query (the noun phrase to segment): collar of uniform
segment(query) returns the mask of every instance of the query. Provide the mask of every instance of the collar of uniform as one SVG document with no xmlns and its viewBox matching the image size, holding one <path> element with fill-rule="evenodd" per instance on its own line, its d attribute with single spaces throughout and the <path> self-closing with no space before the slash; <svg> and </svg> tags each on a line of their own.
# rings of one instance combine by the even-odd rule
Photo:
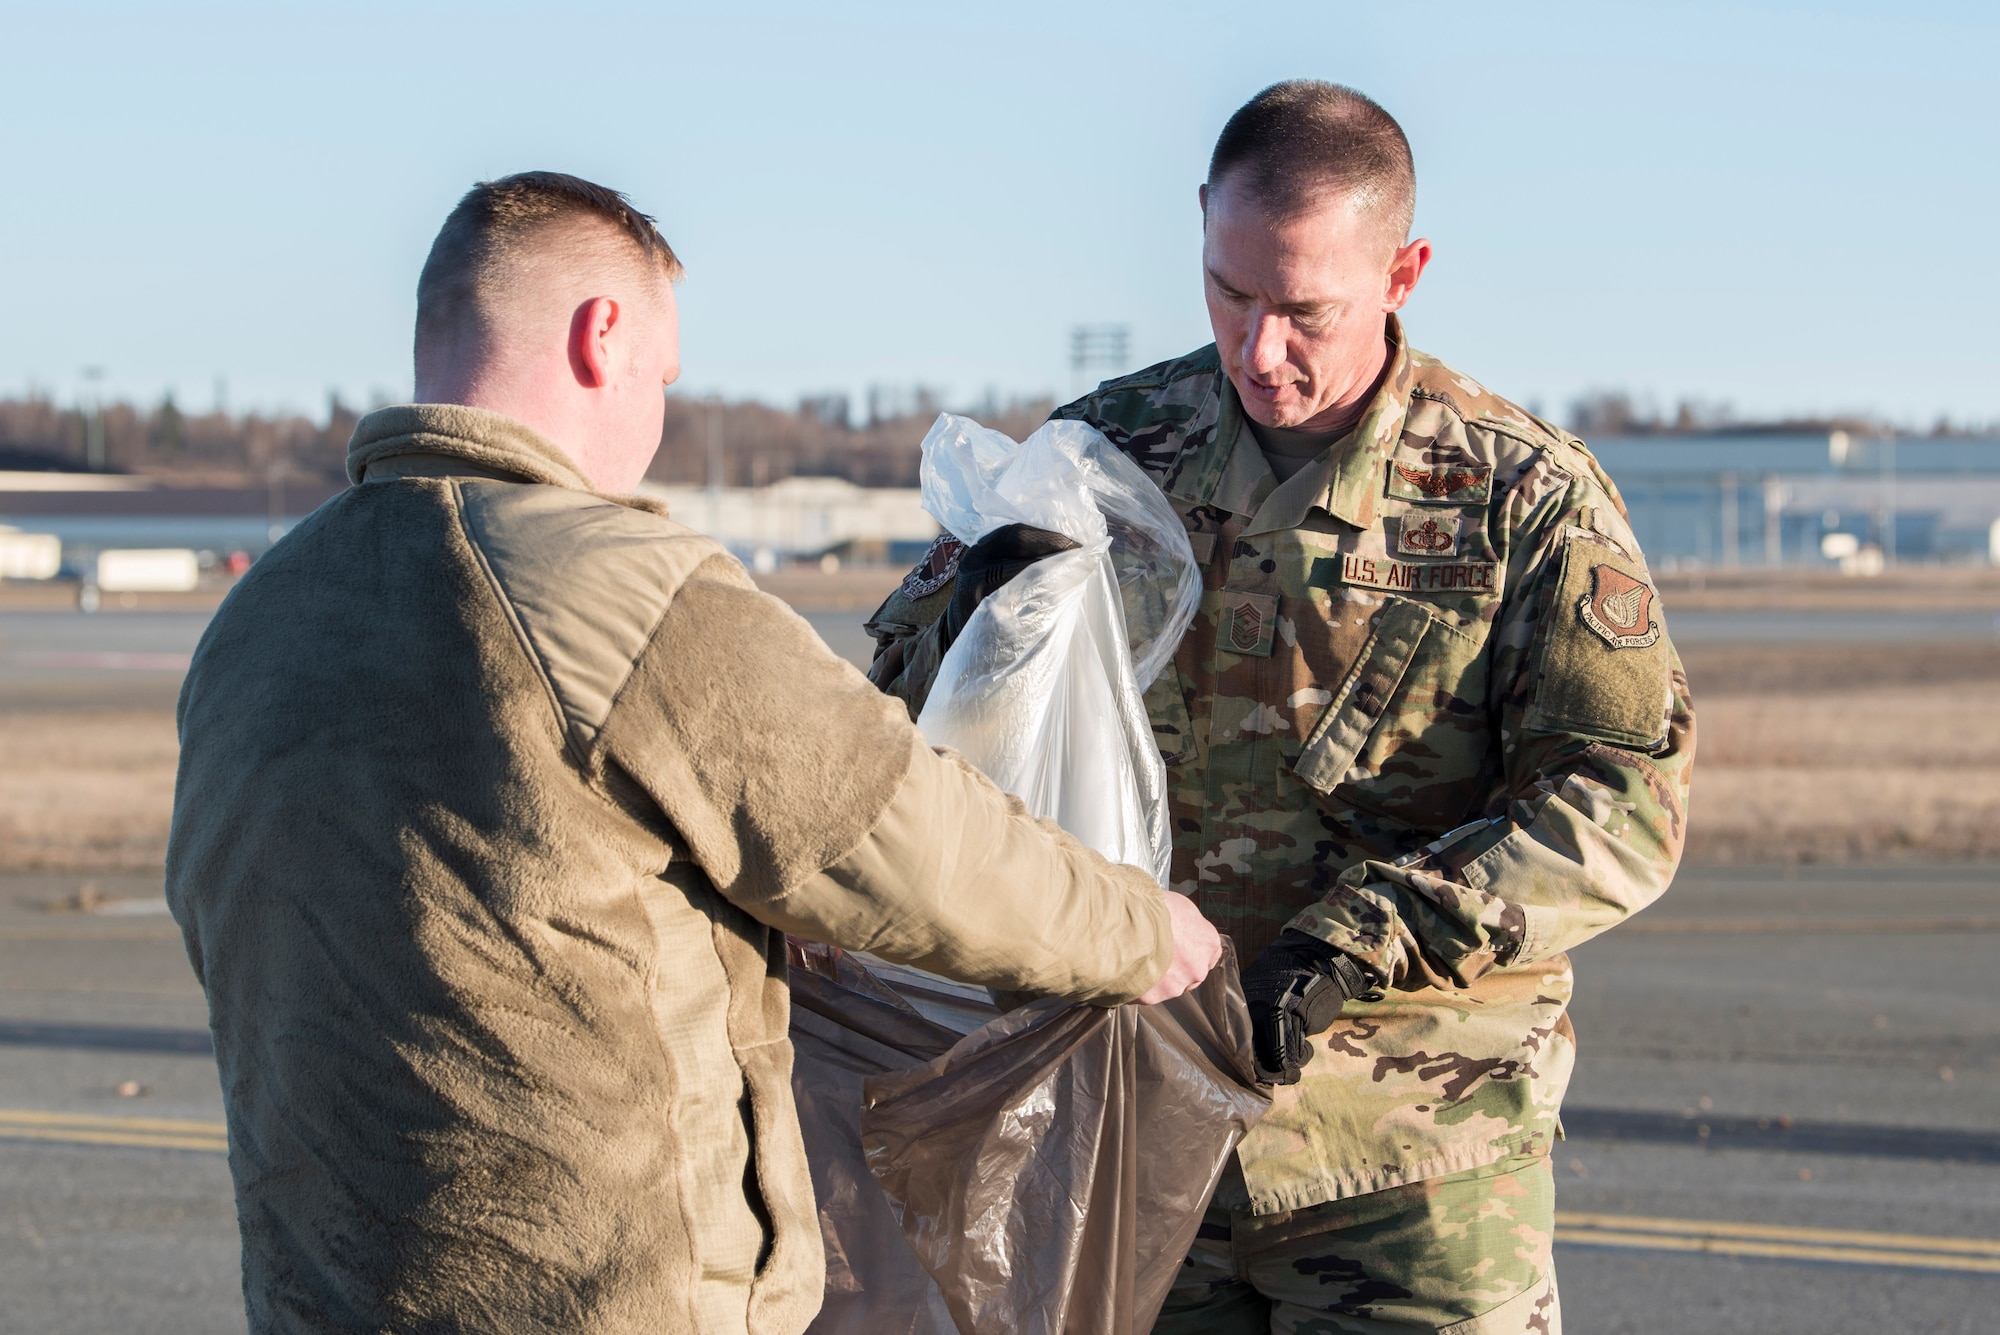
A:
<svg viewBox="0 0 2000 1335">
<path fill-rule="evenodd" d="M 1380 385 L 1354 430 L 1330 448 L 1324 456 L 1280 487 L 1252 433 L 1246 429 L 1240 399 L 1224 372 L 1216 371 L 1219 400 L 1216 425 L 1205 443 L 1181 460 L 1168 493 L 1190 502 L 1215 505 L 1255 519 L 1249 533 L 1295 527 L 1315 504 L 1356 529 L 1373 527 L 1382 479 L 1382 463 L 1392 452 L 1407 414 L 1413 371 L 1406 338 L 1399 319 L 1391 313 L 1384 329 L 1391 353 Z"/>
<path fill-rule="evenodd" d="M 1343 461 L 1354 452 L 1356 434 L 1351 432 L 1332 443 L 1297 473 L 1271 490 L 1258 507 L 1242 536 L 1247 537 L 1299 527 L 1314 506 L 1329 508 L 1329 490 Z M 1254 438 L 1247 430 L 1244 436 Z"/>
<path fill-rule="evenodd" d="M 1176 498 L 1203 505 L 1214 505 L 1243 516 L 1252 516 L 1279 485 L 1252 433 L 1246 429 L 1240 398 L 1224 372 L 1216 370 L 1217 419 L 1205 442 L 1180 460 L 1168 493 Z"/>
<path fill-rule="evenodd" d="M 349 445 L 346 466 L 349 479 L 358 486 L 374 469 L 377 482 L 392 476 L 458 474 L 500 477 L 585 491 L 595 490 L 562 449 L 523 423 L 497 413 L 461 405 L 419 404 L 384 408 L 360 419 Z"/>
<path fill-rule="evenodd" d="M 1413 372 L 1406 336 L 1396 315 L 1387 317 L 1385 335 L 1390 354 L 1379 387 L 1350 436 L 1329 452 L 1335 456 L 1331 479 L 1318 503 L 1335 517 L 1360 530 L 1373 527 L 1384 478 L 1384 461 L 1392 454 L 1407 415 Z"/>
</svg>

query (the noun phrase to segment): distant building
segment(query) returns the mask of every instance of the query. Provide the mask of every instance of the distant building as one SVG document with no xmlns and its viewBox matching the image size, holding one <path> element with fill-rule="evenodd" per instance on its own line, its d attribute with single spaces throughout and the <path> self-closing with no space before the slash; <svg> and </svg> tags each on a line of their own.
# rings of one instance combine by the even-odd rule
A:
<svg viewBox="0 0 2000 1335">
<path fill-rule="evenodd" d="M 840 478 L 795 476 L 762 488 L 675 486 L 644 482 L 640 493 L 663 501 L 674 519 L 716 539 L 753 569 L 769 570 L 779 563 L 832 557 L 842 564 L 906 564 L 914 561 L 939 532 L 939 526 L 923 508 L 916 488 L 865 488 Z"/>
</svg>

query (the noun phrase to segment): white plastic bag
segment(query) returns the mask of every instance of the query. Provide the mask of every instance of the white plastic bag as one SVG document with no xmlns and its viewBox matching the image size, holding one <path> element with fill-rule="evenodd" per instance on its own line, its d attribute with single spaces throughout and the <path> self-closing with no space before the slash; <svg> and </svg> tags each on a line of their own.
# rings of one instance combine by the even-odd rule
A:
<svg viewBox="0 0 2000 1335">
<path fill-rule="evenodd" d="M 983 602 L 946 653 L 918 724 L 928 741 L 956 749 L 1002 787 L 1106 857 L 1150 870 L 1164 885 L 1171 855 L 1163 769 L 1141 694 L 1168 664 L 1199 603 L 1200 579 L 1184 527 L 1156 485 L 1097 430 L 1076 421 L 1049 422 L 1020 444 L 967 418 L 941 414 L 923 443 L 922 488 L 924 508 L 967 545 L 1005 524 L 1022 523 L 1063 533 L 1081 546 L 1038 561 Z"/>
</svg>

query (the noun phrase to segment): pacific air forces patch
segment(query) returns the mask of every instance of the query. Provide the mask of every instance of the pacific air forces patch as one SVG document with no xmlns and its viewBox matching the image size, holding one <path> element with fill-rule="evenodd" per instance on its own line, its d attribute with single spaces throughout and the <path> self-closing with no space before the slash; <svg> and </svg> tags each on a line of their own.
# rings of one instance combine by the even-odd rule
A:
<svg viewBox="0 0 2000 1335">
<path fill-rule="evenodd" d="M 949 532 L 939 534 L 918 564 L 906 575 L 900 590 L 903 596 L 914 600 L 924 598 L 936 592 L 953 579 L 965 546 Z"/>
<path fill-rule="evenodd" d="M 1592 588 L 1575 604 L 1582 622 L 1613 649 L 1648 648 L 1658 641 L 1662 633 L 1658 622 L 1651 617 L 1654 594 L 1649 585 L 1609 564 L 1595 564 L 1591 569 Z"/>
</svg>

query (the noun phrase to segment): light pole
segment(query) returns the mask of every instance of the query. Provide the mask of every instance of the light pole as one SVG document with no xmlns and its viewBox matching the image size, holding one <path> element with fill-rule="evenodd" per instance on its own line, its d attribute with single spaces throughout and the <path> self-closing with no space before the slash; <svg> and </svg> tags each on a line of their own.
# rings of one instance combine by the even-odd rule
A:
<svg viewBox="0 0 2000 1335">
<path fill-rule="evenodd" d="M 1892 432 L 1882 437 L 1881 462 L 1882 497 L 1882 527 L 1881 542 L 1884 568 L 1894 568 L 1897 562 L 1897 506 L 1896 439 Z"/>
<path fill-rule="evenodd" d="M 1784 493 L 1779 474 L 1767 473 L 1763 480 L 1763 507 L 1765 564 L 1770 567 L 1779 567 L 1783 564 L 1782 543 L 1782 512 Z"/>
<path fill-rule="evenodd" d="M 1724 472 L 1720 478 L 1721 497 L 1720 516 L 1721 564 L 1726 568 L 1736 568 L 1739 564 L 1740 515 L 1739 510 L 1739 478 L 1735 472 Z"/>
<path fill-rule="evenodd" d="M 1070 330 L 1070 362 L 1072 398 L 1093 386 L 1088 374 L 1094 370 L 1107 371 L 1113 375 L 1123 372 L 1128 365 L 1130 327 L 1122 324 L 1076 325 Z"/>
</svg>

